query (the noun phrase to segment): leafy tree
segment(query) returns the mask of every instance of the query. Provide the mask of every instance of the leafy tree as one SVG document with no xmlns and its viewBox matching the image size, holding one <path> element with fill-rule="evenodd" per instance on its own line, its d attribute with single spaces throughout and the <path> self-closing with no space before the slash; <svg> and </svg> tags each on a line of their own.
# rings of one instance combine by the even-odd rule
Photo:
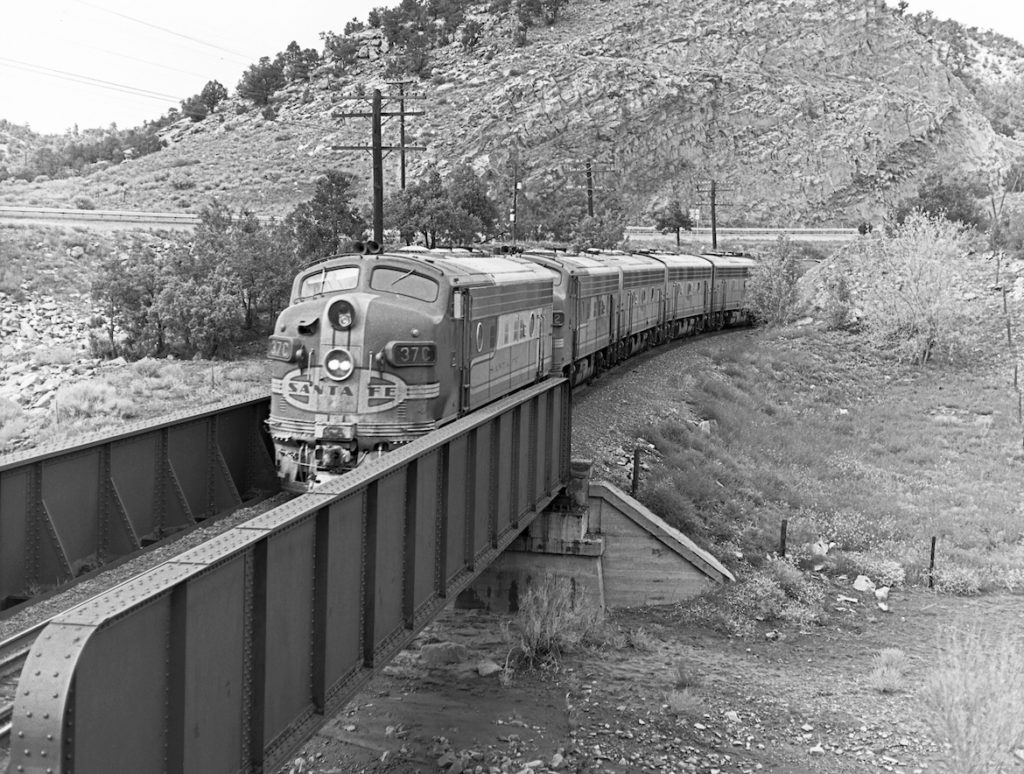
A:
<svg viewBox="0 0 1024 774">
<path fill-rule="evenodd" d="M 437 44 L 445 44 L 451 41 L 456 30 L 465 18 L 465 12 L 461 0 L 427 0 L 426 10 L 431 19 L 437 22 L 441 22 Z"/>
<path fill-rule="evenodd" d="M 607 216 L 585 216 L 574 229 L 570 237 L 573 247 L 578 250 L 593 249 L 610 249 L 619 245 L 622 241 L 625 223 L 619 214 Z"/>
<path fill-rule="evenodd" d="M 425 177 L 391 196 L 385 211 L 391 226 L 397 228 L 408 243 L 418 234 L 422 235 L 424 245 L 433 249 L 438 243 L 467 244 L 476 240 L 481 233 L 489 233 L 494 229 L 498 219 L 498 208 L 487 195 L 483 184 L 470 168 L 461 166 L 454 169 L 447 184 L 436 169 L 430 170 Z"/>
<path fill-rule="evenodd" d="M 283 68 L 280 59 L 272 61 L 269 57 L 263 56 L 257 63 L 252 65 L 246 70 L 238 84 L 237 91 L 242 98 L 251 100 L 255 105 L 262 106 L 268 104 L 270 98 L 275 92 L 286 84 Z"/>
<path fill-rule="evenodd" d="M 344 28 L 344 33 L 346 36 L 355 34 L 364 30 L 365 26 L 358 18 L 354 17 L 351 21 L 347 22 Z"/>
<path fill-rule="evenodd" d="M 197 122 L 204 120 L 208 116 L 210 108 L 202 101 L 201 95 L 196 94 L 186 100 L 180 101 L 182 113 L 191 119 L 192 121 Z"/>
<path fill-rule="evenodd" d="M 987 190 L 974 183 L 967 182 L 963 176 L 955 175 L 948 178 L 939 173 L 932 173 L 919 185 L 917 197 L 900 202 L 894 217 L 896 223 L 902 224 L 912 212 L 918 211 L 934 217 L 942 217 L 948 220 L 974 226 L 980 224 L 984 216 L 977 199 L 987 195 Z"/>
<path fill-rule="evenodd" d="M 976 233 L 944 218 L 914 212 L 889 233 L 877 232 L 850 243 L 836 259 L 860 268 L 856 304 L 863 312 L 863 321 L 868 340 L 882 351 L 891 353 L 897 358 L 922 364 L 939 355 L 949 358 L 972 350 L 970 336 L 982 327 L 970 323 L 978 314 L 965 299 L 965 288 L 959 266 L 972 248 Z"/>
<path fill-rule="evenodd" d="M 799 311 L 799 296 L 797 284 L 800 277 L 799 258 L 797 251 L 787 236 L 780 236 L 775 244 L 761 259 L 753 271 L 748 288 L 748 302 L 752 313 L 759 322 L 770 326 L 781 325 L 789 322 L 796 317 Z"/>
<path fill-rule="evenodd" d="M 482 26 L 478 21 L 470 19 L 463 26 L 460 41 L 460 45 L 464 51 L 469 51 L 475 48 L 479 44 L 482 31 Z"/>
<path fill-rule="evenodd" d="M 692 231 L 693 223 L 688 212 L 684 211 L 678 199 L 675 199 L 663 206 L 658 208 L 652 213 L 656 228 L 662 233 L 675 232 L 677 248 L 681 244 L 680 236 L 681 230 Z"/>
<path fill-rule="evenodd" d="M 326 52 L 342 70 L 355 62 L 359 51 L 359 43 L 354 39 L 341 35 L 337 35 L 332 32 L 321 33 Z"/>
<path fill-rule="evenodd" d="M 522 0 L 520 19 L 530 27 L 535 20 L 539 19 L 549 26 L 555 24 L 562 11 L 568 4 L 568 0 Z"/>
<path fill-rule="evenodd" d="M 354 177 L 338 170 L 330 170 L 318 179 L 312 200 L 298 204 L 284 220 L 294 239 L 296 254 L 306 261 L 335 254 L 342 250 L 347 242 L 360 239 L 367 228 L 366 222 L 357 212 L 351 202 Z"/>
<path fill-rule="evenodd" d="M 140 357 L 147 354 L 162 355 L 167 353 L 166 325 L 157 301 L 168 280 L 164 268 L 164 255 L 139 237 L 134 237 L 126 254 L 111 255 L 101 263 L 91 292 L 98 308 L 102 310 L 107 322 L 108 351 L 134 357 Z M 115 337 L 119 329 L 123 333 L 124 341 L 120 345 Z"/>
<path fill-rule="evenodd" d="M 993 82 L 977 80 L 969 83 L 981 111 L 989 120 L 995 132 L 1013 138 L 1017 132 L 1024 131 L 1024 79 L 1019 76 Z"/>
<path fill-rule="evenodd" d="M 293 83 L 302 80 L 309 80 L 310 71 L 319 63 L 320 59 L 319 53 L 314 49 L 302 49 L 294 39 L 286 48 L 284 52 L 279 53 L 275 61 L 280 64 L 282 72 L 289 83 Z"/>
<path fill-rule="evenodd" d="M 481 231 L 486 234 L 492 234 L 499 219 L 499 213 L 496 203 L 488 196 L 486 184 L 473 171 L 471 167 L 463 164 L 455 167 L 450 174 L 447 187 L 449 200 L 456 209 L 462 210 L 479 221 Z"/>
<path fill-rule="evenodd" d="M 212 112 L 218 104 L 228 97 L 228 92 L 226 88 L 216 80 L 212 80 L 207 82 L 199 95 L 200 101 Z"/>
<path fill-rule="evenodd" d="M 287 303 L 291 281 L 299 266 L 290 233 L 279 224 L 264 225 L 251 213 L 241 209 L 236 213 L 216 202 L 202 211 L 191 244 L 166 247 L 137 238 L 126 256 L 110 258 L 101 266 L 93 291 L 108 321 L 109 346 L 103 348 L 131 357 L 172 354 L 183 356 L 224 356 L 247 338 L 265 333 L 279 310 Z M 120 342 L 114 334 L 120 329 L 124 338 Z"/>
<path fill-rule="evenodd" d="M 424 33 L 414 33 L 405 37 L 405 42 L 398 52 L 389 62 L 385 73 L 386 77 L 397 78 L 407 74 L 419 77 L 424 77 L 429 73 L 431 45 L 429 37 Z"/>
</svg>

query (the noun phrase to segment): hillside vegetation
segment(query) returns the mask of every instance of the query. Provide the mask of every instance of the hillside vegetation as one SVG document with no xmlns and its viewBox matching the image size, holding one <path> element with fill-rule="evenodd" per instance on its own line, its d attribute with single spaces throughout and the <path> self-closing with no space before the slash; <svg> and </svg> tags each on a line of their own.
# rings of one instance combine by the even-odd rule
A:
<svg viewBox="0 0 1024 774">
<path fill-rule="evenodd" d="M 946 170 L 998 188 L 998 176 L 1023 152 L 1013 136 L 1021 124 L 1022 47 L 1009 39 L 870 3 L 851 5 L 838 0 L 671 2 L 667 0 L 574 0 L 569 4 L 407 2 L 398 16 L 370 15 L 377 27 L 353 20 L 344 35 L 325 32 L 325 53 L 314 62 L 309 52 L 290 48 L 249 68 L 233 97 L 219 100 L 205 117 L 191 111 L 200 95 L 183 103 L 184 117 L 161 133 L 169 148 L 91 174 L 35 183 L 10 180 L 0 186 L 0 203 L 196 211 L 215 197 L 228 204 L 280 216 L 311 194 L 317 174 L 338 166 L 361 179 L 368 200 L 369 153 L 331 149 L 369 141 L 369 121 L 345 114 L 366 111 L 371 88 L 395 93 L 388 80 L 408 78 L 407 92 L 423 97 L 405 105 L 426 114 L 407 118 L 408 142 L 427 149 L 409 153 L 409 176 L 415 180 L 432 164 L 444 172 L 464 162 L 484 176 L 493 195 L 509 205 L 514 176 L 523 181 L 520 216 L 551 209 L 552 198 L 585 200 L 583 163 L 594 161 L 597 210 L 622 212 L 628 221 L 643 222 L 653 206 L 670 198 L 706 207 L 697 184 L 714 177 L 719 183 L 722 223 L 781 225 L 827 223 L 851 225 L 879 219 L 931 172 Z M 264 92 L 253 88 L 249 75 L 267 67 L 272 84 Z M 388 156 L 386 186 L 397 188 L 397 154 Z M 386 122 L 386 142 L 397 142 L 397 120 Z"/>
</svg>

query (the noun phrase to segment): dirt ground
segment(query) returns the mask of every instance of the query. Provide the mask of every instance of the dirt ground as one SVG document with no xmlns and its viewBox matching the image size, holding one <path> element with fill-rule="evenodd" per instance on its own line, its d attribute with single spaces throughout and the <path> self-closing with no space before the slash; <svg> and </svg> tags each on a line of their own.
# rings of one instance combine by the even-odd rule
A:
<svg viewBox="0 0 1024 774">
<path fill-rule="evenodd" d="M 628 632 L 641 628 L 651 636 L 644 649 L 607 647 L 573 654 L 552 668 L 517 672 L 506 686 L 496 673 L 481 677 L 480 663 L 504 665 L 507 647 L 501 633 L 502 617 L 477 611 L 448 610 L 359 695 L 342 715 L 329 722 L 284 772 L 315 774 L 350 772 L 616 772 L 771 772 L 829 774 L 876 771 L 921 772 L 936 770 L 945 749 L 927 730 L 921 688 L 949 626 L 982 625 L 1019 631 L 1024 621 L 1024 595 L 989 595 L 971 598 L 944 596 L 924 590 L 893 591 L 888 614 L 877 609 L 874 598 L 842 585 L 832 585 L 825 624 L 779 629 L 766 626 L 753 637 L 740 639 L 684 623 L 679 608 L 672 606 L 617 611 L 611 617 L 612 625 Z M 882 694 L 867 685 L 873 657 L 884 647 L 905 650 L 910 666 L 902 691 Z M 690 673 L 694 705 L 676 713 L 667 702 L 680 670 Z M 467 650 L 454 664 L 437 665 L 437 643 L 461 643 Z"/>
</svg>

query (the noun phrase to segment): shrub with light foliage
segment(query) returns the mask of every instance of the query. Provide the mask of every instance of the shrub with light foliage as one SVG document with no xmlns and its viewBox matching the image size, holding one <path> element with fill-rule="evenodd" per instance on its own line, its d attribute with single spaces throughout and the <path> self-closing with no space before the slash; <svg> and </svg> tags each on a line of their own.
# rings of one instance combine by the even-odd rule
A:
<svg viewBox="0 0 1024 774">
<path fill-rule="evenodd" d="M 505 636 L 511 647 L 510 658 L 532 666 L 551 660 L 589 644 L 603 643 L 604 619 L 603 611 L 575 589 L 567 579 L 549 576 L 542 581 L 531 584 L 520 599 L 517 615 L 505 628 Z"/>
<path fill-rule="evenodd" d="M 10 450 L 28 428 L 29 424 L 27 416 L 17 404 L 5 398 L 0 398 L 0 453 Z"/>
<path fill-rule="evenodd" d="M 121 395 L 113 385 L 97 381 L 79 381 L 61 385 L 58 389 L 55 402 L 57 416 L 61 419 L 71 419 L 87 417 L 106 416 L 129 418 L 135 415 L 136 411 L 131 400 Z"/>
<path fill-rule="evenodd" d="M 796 318 L 800 309 L 799 304 L 798 281 L 800 277 L 800 269 L 797 252 L 788 237 L 784 235 L 779 237 L 776 243 L 758 262 L 752 273 L 748 286 L 748 298 L 750 308 L 755 318 L 761 323 L 771 326 L 785 324 Z"/>
<path fill-rule="evenodd" d="M 864 328 L 869 341 L 881 350 L 893 353 L 898 359 L 922 364 L 936 356 L 953 357 L 969 348 L 970 343 L 972 310 L 964 300 L 965 288 L 959 267 L 971 250 L 976 232 L 948 220 L 915 212 L 888 233 L 876 231 L 853 242 L 836 260 L 844 263 L 851 274 L 858 276 L 857 303 L 864 313 Z"/>
<path fill-rule="evenodd" d="M 937 762 L 939 770 L 957 774 L 980 774 L 1014 769 L 1014 751 L 1024 746 L 1024 644 L 1019 635 L 1001 634 L 989 628 L 983 629 L 951 630 L 942 642 L 936 667 L 925 685 L 923 705 L 926 709 L 926 719 L 935 735 L 947 743 L 946 754 Z"/>
</svg>

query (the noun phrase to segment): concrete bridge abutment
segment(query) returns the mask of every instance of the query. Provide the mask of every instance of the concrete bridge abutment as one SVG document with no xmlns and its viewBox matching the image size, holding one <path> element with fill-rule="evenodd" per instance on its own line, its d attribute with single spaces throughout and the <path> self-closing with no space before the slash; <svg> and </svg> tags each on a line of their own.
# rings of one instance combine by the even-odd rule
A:
<svg viewBox="0 0 1024 774">
<path fill-rule="evenodd" d="M 735 579 L 729 570 L 705 550 L 626 493 L 608 482 L 591 480 L 591 462 L 574 459 L 569 485 L 458 598 L 456 607 L 485 609 L 497 612 L 516 612 L 520 597 L 531 584 L 551 577 L 569 580 L 575 592 L 603 608 L 669 604 L 689 599 L 711 588 Z"/>
</svg>

